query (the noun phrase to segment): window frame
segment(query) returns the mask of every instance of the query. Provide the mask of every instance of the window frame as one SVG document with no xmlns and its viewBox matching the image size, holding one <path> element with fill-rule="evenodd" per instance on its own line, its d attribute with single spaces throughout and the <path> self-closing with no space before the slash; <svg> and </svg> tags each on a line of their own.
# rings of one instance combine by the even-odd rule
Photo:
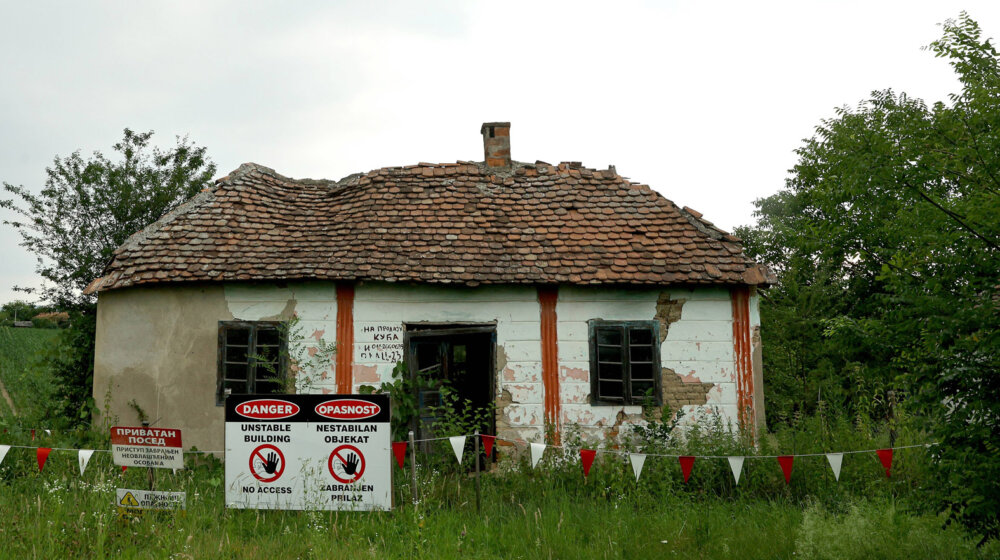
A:
<svg viewBox="0 0 1000 560">
<path fill-rule="evenodd" d="M 224 406 L 226 397 L 225 390 L 226 368 L 227 363 L 242 363 L 240 362 L 226 362 L 226 335 L 229 329 L 240 328 L 249 330 L 250 334 L 247 347 L 247 384 L 248 392 L 230 394 L 256 394 L 255 389 L 257 378 L 256 350 L 259 330 L 265 329 L 275 329 L 278 333 L 278 366 L 277 379 L 282 382 L 287 380 L 288 370 L 288 345 L 286 323 L 281 321 L 218 321 L 217 373 L 216 406 Z"/>
<path fill-rule="evenodd" d="M 597 406 L 641 406 L 645 405 L 662 406 L 662 365 L 660 354 L 659 326 L 657 321 L 642 320 L 638 321 L 617 321 L 597 319 L 590 319 L 588 323 L 588 342 L 590 357 L 590 379 L 591 383 L 590 404 Z M 622 383 L 623 387 L 621 400 L 600 395 L 598 352 L 598 328 L 619 328 L 622 334 L 621 353 Z M 632 363 L 629 342 L 630 331 L 640 329 L 649 331 L 651 336 L 651 358 L 654 394 L 653 402 L 643 402 L 639 399 L 633 399 L 632 390 Z M 643 361 L 635 363 L 648 363 Z"/>
</svg>

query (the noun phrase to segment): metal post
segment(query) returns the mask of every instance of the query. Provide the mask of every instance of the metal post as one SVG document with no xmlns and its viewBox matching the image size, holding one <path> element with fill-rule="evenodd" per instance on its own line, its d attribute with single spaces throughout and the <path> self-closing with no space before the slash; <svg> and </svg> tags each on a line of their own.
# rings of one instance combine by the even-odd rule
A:
<svg viewBox="0 0 1000 560">
<path fill-rule="evenodd" d="M 409 434 L 409 442 L 411 453 L 411 463 L 412 485 L 412 502 L 415 507 L 417 503 L 417 489 L 416 464 L 416 456 L 414 432 L 410 429 Z"/>
<path fill-rule="evenodd" d="M 153 467 L 147 467 L 148 474 L 148 478 L 149 490 L 151 491 L 155 490 L 155 475 Z M 149 427 L 150 423 L 148 421 L 144 421 L 141 423 L 144 428 Z"/>
<path fill-rule="evenodd" d="M 480 435 L 477 428 L 474 435 L 475 443 L 475 479 L 476 503 L 477 515 L 481 510 L 481 501 L 480 478 Z"/>
</svg>

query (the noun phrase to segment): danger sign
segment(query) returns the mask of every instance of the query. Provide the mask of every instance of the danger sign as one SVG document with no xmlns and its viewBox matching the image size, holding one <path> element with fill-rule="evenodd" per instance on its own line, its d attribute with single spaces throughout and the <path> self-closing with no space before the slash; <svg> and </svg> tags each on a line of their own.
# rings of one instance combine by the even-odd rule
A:
<svg viewBox="0 0 1000 560">
<path fill-rule="evenodd" d="M 391 508 L 391 478 L 390 407 L 387 395 L 232 395 L 226 400 L 226 507 L 235 508 L 274 509 L 364 510 L 387 509 Z"/>
<path fill-rule="evenodd" d="M 127 427 L 117 426 L 111 428 L 111 442 L 114 463 L 120 466 L 183 469 L 183 448 L 180 430 L 164 428 L 144 427 Z"/>
<path fill-rule="evenodd" d="M 333 478 L 342 483 L 349 484 L 356 482 L 363 476 L 365 469 L 365 460 L 363 454 L 355 447 L 351 445 L 343 445 L 334 449 L 331 453 L 328 460 L 328 469 Z"/>
<path fill-rule="evenodd" d="M 285 461 L 284 456 L 281 450 L 273 445 L 265 444 L 254 449 L 250 455 L 250 471 L 257 480 L 267 483 L 275 481 L 281 476 L 284 471 Z"/>
</svg>

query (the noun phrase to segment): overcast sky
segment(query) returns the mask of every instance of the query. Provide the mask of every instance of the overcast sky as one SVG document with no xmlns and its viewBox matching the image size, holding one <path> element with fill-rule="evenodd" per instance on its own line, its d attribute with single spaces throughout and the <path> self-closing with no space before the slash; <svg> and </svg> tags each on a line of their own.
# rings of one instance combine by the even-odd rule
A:
<svg viewBox="0 0 1000 560">
<path fill-rule="evenodd" d="M 988 36 L 1000 37 L 1000 2 L 649 2 L 365 2 L 0 2 L 0 180 L 40 190 L 52 157 L 99 150 L 108 154 L 124 128 L 155 131 L 154 142 L 168 148 L 179 134 L 206 148 L 222 175 L 251 160 L 290 177 L 335 178 L 383 166 L 482 159 L 481 122 L 512 121 L 512 156 L 518 161 L 579 161 L 592 168 L 615 164 L 619 173 L 652 186 L 677 204 L 693 207 L 725 230 L 752 222 L 753 201 L 781 189 L 798 146 L 835 107 L 856 104 L 875 89 L 892 88 L 929 101 L 941 100 L 958 86 L 947 62 L 920 48 L 940 36 L 940 23 L 966 9 Z M 12 292 L 13 285 L 38 285 L 33 256 L 18 246 L 19 238 L 8 226 L 0 226 L 0 303 L 24 296 Z"/>
</svg>

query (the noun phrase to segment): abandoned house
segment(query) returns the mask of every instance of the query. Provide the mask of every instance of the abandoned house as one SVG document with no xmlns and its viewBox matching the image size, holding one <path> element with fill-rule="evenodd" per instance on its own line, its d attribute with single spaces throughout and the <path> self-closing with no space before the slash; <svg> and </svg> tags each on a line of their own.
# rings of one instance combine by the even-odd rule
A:
<svg viewBox="0 0 1000 560">
<path fill-rule="evenodd" d="M 734 427 L 760 425 L 764 412 L 757 290 L 773 280 L 771 273 L 745 258 L 739 240 L 645 186 L 621 177 L 614 168 L 595 170 L 573 163 L 522 163 L 510 159 L 510 123 L 486 123 L 481 127 L 486 161 L 381 168 L 334 181 L 290 179 L 257 164 L 246 164 L 129 239 L 88 291 L 99 296 L 93 397 L 119 424 L 135 423 L 140 410 L 158 425 L 182 429 L 186 447 L 223 449 L 223 403 L 227 394 L 301 391 L 344 394 L 392 380 L 394 368 L 430 380 L 419 396 L 421 407 L 438 403 L 435 389 L 446 383 L 477 406 L 494 404 L 491 431 L 503 438 L 541 441 L 545 432 L 577 427 L 586 438 L 602 438 L 642 419 L 643 407 L 683 409 L 685 423 L 715 417 Z"/>
</svg>

